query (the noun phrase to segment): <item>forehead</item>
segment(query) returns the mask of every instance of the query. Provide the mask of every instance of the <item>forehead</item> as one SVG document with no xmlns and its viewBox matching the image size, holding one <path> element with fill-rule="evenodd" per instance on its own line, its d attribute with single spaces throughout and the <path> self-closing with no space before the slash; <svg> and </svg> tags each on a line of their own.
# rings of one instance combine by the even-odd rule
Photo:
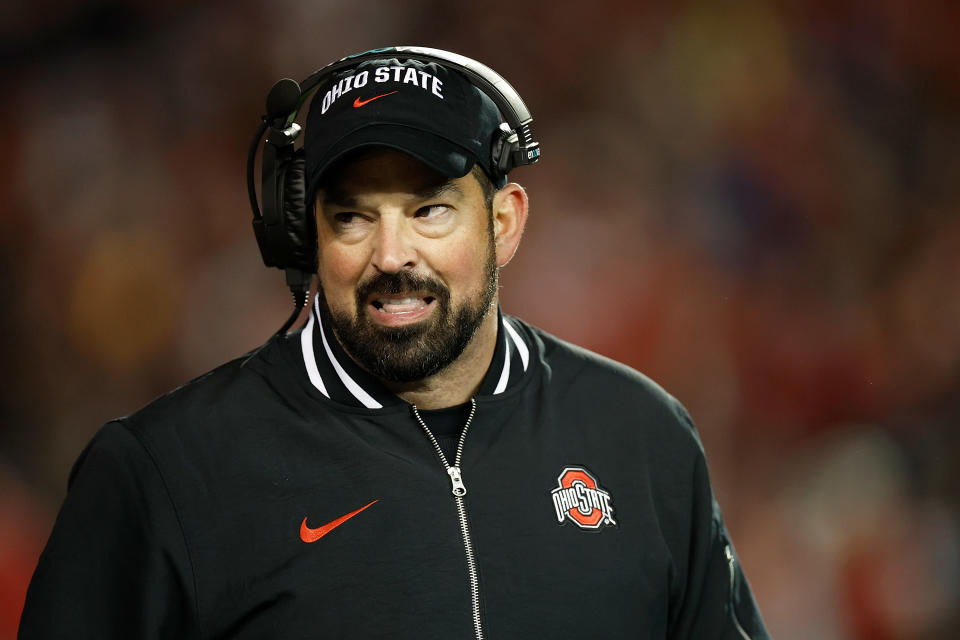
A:
<svg viewBox="0 0 960 640">
<path fill-rule="evenodd" d="M 322 179 L 317 196 L 325 202 L 341 202 L 351 200 L 366 193 L 399 193 L 417 196 L 427 196 L 440 190 L 454 190 L 464 193 L 463 178 L 448 178 L 410 155 L 389 148 L 375 147 L 357 152 L 337 162 Z"/>
</svg>

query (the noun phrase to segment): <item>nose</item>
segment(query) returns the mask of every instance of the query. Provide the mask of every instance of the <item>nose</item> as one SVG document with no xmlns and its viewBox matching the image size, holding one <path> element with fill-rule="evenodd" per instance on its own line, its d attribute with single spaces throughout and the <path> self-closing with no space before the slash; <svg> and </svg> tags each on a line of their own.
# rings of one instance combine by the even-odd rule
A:
<svg viewBox="0 0 960 640">
<path fill-rule="evenodd" d="M 405 268 L 410 268 L 416 265 L 417 254 L 411 232 L 408 228 L 402 215 L 381 215 L 374 239 L 375 246 L 373 250 L 372 263 L 379 271 L 386 273 L 395 273 Z"/>
</svg>

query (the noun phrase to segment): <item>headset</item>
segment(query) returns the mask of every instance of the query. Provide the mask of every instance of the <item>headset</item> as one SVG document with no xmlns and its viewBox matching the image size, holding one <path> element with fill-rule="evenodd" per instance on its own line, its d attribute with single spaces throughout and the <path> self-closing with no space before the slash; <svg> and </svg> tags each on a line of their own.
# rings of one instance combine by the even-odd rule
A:
<svg viewBox="0 0 960 640">
<path fill-rule="evenodd" d="M 295 149 L 294 143 L 301 133 L 301 126 L 294 121 L 314 91 L 341 71 L 355 66 L 366 60 L 381 59 L 391 56 L 437 64 L 459 72 L 493 101 L 505 122 L 500 125 L 499 137 L 493 146 L 492 166 L 503 175 L 518 166 L 532 164 L 540 159 L 540 148 L 531 131 L 532 116 L 516 90 L 500 75 L 480 62 L 458 54 L 438 49 L 415 46 L 396 46 L 370 50 L 345 57 L 314 72 L 300 83 L 288 78 L 281 79 L 271 88 L 266 101 L 266 114 L 262 116 L 249 151 L 246 174 L 249 199 L 253 214 L 253 228 L 264 265 L 284 270 L 296 307 L 292 316 L 276 334 L 281 336 L 291 326 L 305 304 L 312 274 L 317 272 L 317 239 L 312 207 L 306 203 L 306 183 L 303 148 Z M 257 201 L 255 159 L 262 145 L 261 190 L 262 210 Z"/>
</svg>

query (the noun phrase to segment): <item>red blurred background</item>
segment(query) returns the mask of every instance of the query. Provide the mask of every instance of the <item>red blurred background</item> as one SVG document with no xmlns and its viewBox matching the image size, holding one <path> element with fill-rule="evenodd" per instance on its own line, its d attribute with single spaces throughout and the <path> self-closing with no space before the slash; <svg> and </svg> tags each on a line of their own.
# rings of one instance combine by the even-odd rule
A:
<svg viewBox="0 0 960 640">
<path fill-rule="evenodd" d="M 503 273 L 503 308 L 561 336 L 625 362 L 649 374 L 687 405 L 701 430 L 719 499 L 769 628 L 778 639 L 946 639 L 960 636 L 960 93 L 960 5 L 954 2 L 736 1 L 546 3 L 347 0 L 197 2 L 37 0 L 6 8 L 0 36 L 4 90 L 0 205 L 0 639 L 13 638 L 27 582 L 65 492 L 68 468 L 100 424 L 257 345 L 281 324 L 290 306 L 280 272 L 263 269 L 250 230 L 243 171 L 246 151 L 270 85 L 283 75 L 299 78 L 345 54 L 395 43 L 446 48 L 483 61 L 510 79 L 532 110 L 544 160 L 514 174 L 530 193 L 533 213 L 518 255 Z"/>
</svg>

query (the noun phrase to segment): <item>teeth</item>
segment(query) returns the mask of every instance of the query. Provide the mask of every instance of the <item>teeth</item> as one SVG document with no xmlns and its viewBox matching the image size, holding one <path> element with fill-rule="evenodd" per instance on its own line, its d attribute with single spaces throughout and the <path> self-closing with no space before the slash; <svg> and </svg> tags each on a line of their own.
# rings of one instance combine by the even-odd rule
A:
<svg viewBox="0 0 960 640">
<path fill-rule="evenodd" d="M 378 298 L 373 301 L 373 306 L 383 313 L 396 314 L 412 313 L 424 309 L 429 302 L 423 298 L 417 297 L 405 297 L 403 298 Z"/>
</svg>

